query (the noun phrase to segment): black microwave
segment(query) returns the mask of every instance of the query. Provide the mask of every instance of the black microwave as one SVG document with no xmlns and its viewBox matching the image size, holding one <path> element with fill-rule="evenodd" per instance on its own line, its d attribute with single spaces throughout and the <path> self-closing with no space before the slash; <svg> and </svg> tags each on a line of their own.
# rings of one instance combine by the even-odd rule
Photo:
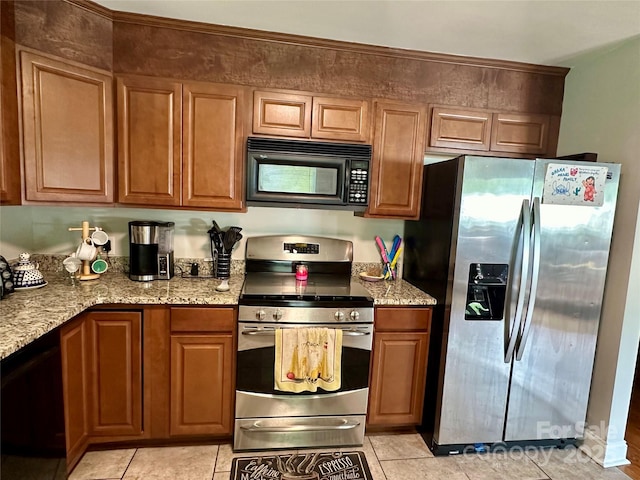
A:
<svg viewBox="0 0 640 480">
<path fill-rule="evenodd" d="M 368 205 L 370 176 L 371 152 L 371 145 L 321 142 L 249 137 L 247 141 L 247 179 L 246 198 L 248 206 L 266 206 L 339 209 L 357 211 L 364 211 Z"/>
</svg>

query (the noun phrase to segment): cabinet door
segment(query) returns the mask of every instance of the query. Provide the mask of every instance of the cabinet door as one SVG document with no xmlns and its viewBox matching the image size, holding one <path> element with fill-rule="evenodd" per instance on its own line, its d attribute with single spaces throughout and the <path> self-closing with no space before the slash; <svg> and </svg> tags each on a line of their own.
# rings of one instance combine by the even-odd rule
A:
<svg viewBox="0 0 640 480">
<path fill-rule="evenodd" d="M 311 95 L 300 95 L 289 93 L 254 91 L 253 132 L 261 134 L 308 138 L 311 134 L 311 119 L 312 99 Z"/>
<path fill-rule="evenodd" d="M 183 197 L 182 205 L 229 210 L 242 210 L 244 203 L 243 177 L 244 167 L 244 138 L 243 119 L 245 91 L 242 87 L 197 83 L 183 85 Z"/>
<path fill-rule="evenodd" d="M 319 97 L 313 96 L 313 103 L 312 124 L 311 137 L 316 138 L 341 141 L 353 141 L 364 142 L 369 140 L 369 117 L 368 102 L 364 100 Z"/>
<path fill-rule="evenodd" d="M 446 107 L 433 107 L 431 118 L 431 131 L 429 145 L 435 147 L 488 151 L 490 146 L 492 114 L 486 110 L 461 109 Z"/>
<path fill-rule="evenodd" d="M 181 84 L 164 80 L 144 77 L 121 77 L 117 79 L 118 133 L 118 164 L 119 168 L 118 201 L 122 203 L 152 205 L 178 206 L 181 202 L 181 156 L 182 88 Z"/>
<path fill-rule="evenodd" d="M 497 113 L 493 115 L 493 123 L 491 141 L 491 150 L 498 152 L 507 152 L 529 154 L 546 154 L 549 134 L 550 116 L 541 114 L 515 114 Z"/>
<path fill-rule="evenodd" d="M 71 471 L 84 452 L 88 443 L 89 419 L 88 403 L 89 375 L 87 356 L 87 332 L 84 314 L 76 319 L 62 326 L 60 332 L 64 413 L 65 420 L 66 458 L 67 472 Z"/>
<path fill-rule="evenodd" d="M 113 113 L 112 98 L 112 78 L 105 72 L 28 52 L 23 50 L 20 55 L 22 82 L 22 139 L 24 164 L 25 200 L 41 201 L 113 203 Z"/>
<path fill-rule="evenodd" d="M 0 2 L 0 138 L 0 205 L 19 205 L 21 201 L 20 180 L 19 130 L 18 123 L 18 109 L 16 92 L 17 88 L 15 49 L 15 25 L 14 2 Z"/>
<path fill-rule="evenodd" d="M 171 335 L 171 414 L 170 431 L 171 435 L 230 435 L 232 431 L 233 416 L 232 411 L 232 374 L 233 348 L 232 333 L 227 334 L 179 334 Z"/>
<path fill-rule="evenodd" d="M 421 422 L 424 397 L 429 333 L 423 332 L 404 332 L 400 333 L 382 332 L 376 332 L 374 340 L 368 425 L 416 425 Z"/>
<path fill-rule="evenodd" d="M 375 128 L 370 193 L 370 200 L 367 216 L 402 218 L 417 218 L 419 214 L 423 165 L 424 160 L 425 122 L 425 108 L 408 105 L 382 102 L 376 102 L 375 111 Z"/>
<path fill-rule="evenodd" d="M 89 339 L 88 345 L 91 376 L 91 385 L 89 393 L 90 434 L 98 436 L 140 435 L 142 431 L 142 315 L 138 312 L 105 312 L 89 312 L 86 317 Z"/>
</svg>

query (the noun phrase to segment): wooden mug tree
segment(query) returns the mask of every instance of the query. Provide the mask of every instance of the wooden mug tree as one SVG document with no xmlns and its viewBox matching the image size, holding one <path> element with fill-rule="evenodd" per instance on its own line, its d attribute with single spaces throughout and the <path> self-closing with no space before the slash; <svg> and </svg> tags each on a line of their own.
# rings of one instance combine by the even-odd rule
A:
<svg viewBox="0 0 640 480">
<path fill-rule="evenodd" d="M 91 272 L 91 261 L 87 260 L 82 260 L 82 267 L 81 272 L 76 276 L 80 280 L 89 280 L 98 279 L 100 276 L 100 274 L 94 273 Z M 86 243 L 89 238 L 90 241 L 90 231 L 95 231 L 97 227 L 90 227 L 88 221 L 83 221 L 81 227 L 69 227 L 68 230 L 71 231 L 81 231 L 82 238 L 82 242 Z"/>
</svg>

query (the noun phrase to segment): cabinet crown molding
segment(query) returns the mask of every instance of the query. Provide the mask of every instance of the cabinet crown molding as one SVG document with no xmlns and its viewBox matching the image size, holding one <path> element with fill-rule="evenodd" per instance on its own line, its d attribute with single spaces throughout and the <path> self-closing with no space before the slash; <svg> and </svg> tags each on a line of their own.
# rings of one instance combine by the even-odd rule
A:
<svg viewBox="0 0 640 480">
<path fill-rule="evenodd" d="M 261 41 L 274 42 L 380 56 L 450 64 L 472 66 L 524 72 L 564 77 L 568 74 L 570 68 L 532 64 L 520 62 L 501 60 L 396 48 L 349 42 L 307 36 L 274 32 L 193 21 L 176 19 L 111 10 L 88 0 L 63 0 L 67 2 L 111 19 L 115 22 L 127 23 L 151 27 L 159 27 L 215 35 L 234 37 Z"/>
</svg>

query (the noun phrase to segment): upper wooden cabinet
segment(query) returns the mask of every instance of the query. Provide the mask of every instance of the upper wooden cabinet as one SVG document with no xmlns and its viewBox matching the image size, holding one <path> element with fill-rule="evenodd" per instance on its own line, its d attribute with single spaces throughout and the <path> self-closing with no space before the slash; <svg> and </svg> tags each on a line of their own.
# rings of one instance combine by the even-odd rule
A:
<svg viewBox="0 0 640 480">
<path fill-rule="evenodd" d="M 539 114 L 519 114 L 493 113 L 493 120 L 490 151 L 531 154 L 538 154 L 542 155 L 548 153 L 548 146 L 550 122 L 550 116 Z"/>
<path fill-rule="evenodd" d="M 17 205 L 21 203 L 21 194 L 18 107 L 15 48 L 14 35 L 15 31 L 14 2 L 0 2 L 0 205 Z"/>
<path fill-rule="evenodd" d="M 183 157 L 182 194 L 182 205 L 186 206 L 218 208 L 228 210 L 239 210 L 243 208 L 244 202 L 244 99 L 245 93 L 242 87 L 201 83 L 191 83 L 183 85 L 183 132 L 182 153 Z"/>
<path fill-rule="evenodd" d="M 118 164 L 118 202 L 125 203 L 176 206 L 181 205 L 181 132 L 182 84 L 175 82 L 151 78 L 129 77 L 119 77 L 117 81 Z"/>
<path fill-rule="evenodd" d="M 244 162 L 243 136 L 244 132 L 243 116 L 245 105 L 245 87 L 202 83 L 182 83 L 163 79 L 127 76 L 117 78 L 118 109 L 119 203 L 174 206 L 206 207 L 224 210 L 241 210 L 244 206 L 243 182 Z"/>
<path fill-rule="evenodd" d="M 254 91 L 253 133 L 262 134 L 306 138 L 312 138 L 341 141 L 367 142 L 370 138 L 368 104 L 366 100 L 327 97 L 286 92 Z"/>
<path fill-rule="evenodd" d="M 419 214 L 424 153 L 426 114 L 424 107 L 380 101 L 375 103 L 375 123 L 369 207 L 365 216 L 396 218 L 417 218 Z"/>
<path fill-rule="evenodd" d="M 459 150 L 468 150 L 479 153 L 488 152 L 496 152 L 519 155 L 538 155 L 555 154 L 555 145 L 550 144 L 550 131 L 552 124 L 552 117 L 548 115 L 521 113 L 502 113 L 479 109 L 467 109 L 452 107 L 434 106 L 431 111 L 431 123 L 430 136 L 428 145 L 436 151 Z"/>
<path fill-rule="evenodd" d="M 435 147 L 478 150 L 488 151 L 490 146 L 491 126 L 492 117 L 491 113 L 482 110 L 464 109 L 454 109 L 438 107 L 434 107 L 432 111 L 431 124 L 431 131 L 429 145 Z"/>
<path fill-rule="evenodd" d="M 20 63 L 22 94 L 22 140 L 24 163 L 25 201 L 36 201 L 98 203 L 112 203 L 114 198 L 113 147 L 113 116 L 112 79 L 109 73 L 68 61 L 40 55 L 23 50 L 20 54 Z"/>
</svg>

